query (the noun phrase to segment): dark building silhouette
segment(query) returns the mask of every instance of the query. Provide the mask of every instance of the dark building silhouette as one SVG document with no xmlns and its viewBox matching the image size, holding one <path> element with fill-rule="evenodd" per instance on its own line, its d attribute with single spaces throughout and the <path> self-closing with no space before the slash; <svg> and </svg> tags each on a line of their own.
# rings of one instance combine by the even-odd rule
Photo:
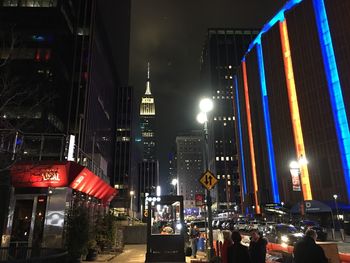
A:
<svg viewBox="0 0 350 263">
<path fill-rule="evenodd" d="M 112 204 L 114 207 L 124 209 L 130 206 L 129 199 L 129 193 L 132 187 L 132 179 L 131 177 L 132 173 L 131 162 L 132 142 L 133 138 L 132 134 L 133 98 L 133 88 L 129 86 L 121 87 L 117 90 L 117 101 L 116 124 L 116 135 L 115 160 L 115 165 L 113 177 L 111 179 L 111 183 L 119 192 L 118 196 L 114 200 Z"/>
<path fill-rule="evenodd" d="M 22 194 L 31 194 L 35 201 L 58 197 L 49 193 L 61 193 L 60 202 L 78 194 L 92 202 L 109 205 L 109 193 L 112 198 L 116 191 L 109 186 L 110 179 L 114 179 L 117 115 L 117 89 L 128 86 L 128 63 L 130 24 L 130 1 L 97 0 L 81 1 L 51 0 L 32 1 L 0 0 L 0 39 L 3 44 L 0 48 L 0 78 L 7 81 L 1 82 L 0 131 L 1 141 L 6 143 L 0 145 L 1 153 L 10 154 L 10 158 L 0 160 L 1 168 L 11 168 L 11 176 L 15 179 L 13 170 L 24 163 L 38 169 L 42 166 L 70 167 L 60 173 L 55 170 L 48 170 L 42 174 L 42 181 L 60 180 L 64 176 L 71 176 L 70 171 L 79 177 L 77 182 L 64 186 L 65 190 L 59 189 L 49 184 L 42 187 L 23 188 L 16 186 Z M 49 221 L 43 220 L 43 243 L 55 248 L 59 241 L 59 234 L 56 241 L 49 238 L 50 234 L 46 225 Z M 90 177 L 96 181 L 88 189 L 84 186 L 77 188 L 78 183 Z M 9 191 L 0 189 L 1 200 L 8 200 Z M 48 205 L 44 219 L 54 209 Z M 41 190 L 44 199 L 38 197 Z M 98 190 L 93 188 L 97 186 L 97 181 L 100 186 Z M 8 212 L 1 210 L 2 216 Z M 65 202 L 57 204 L 65 206 Z M 67 212 L 63 208 L 62 215 Z M 0 218 L 2 227 L 4 220 Z M 81 174 L 76 173 L 81 168 Z M 28 236 L 34 236 L 31 231 Z"/>
<path fill-rule="evenodd" d="M 219 210 L 233 208 L 241 203 L 240 192 L 240 177 L 238 167 L 238 160 L 236 139 L 235 132 L 235 117 L 233 107 L 233 75 L 250 43 L 259 32 L 255 30 L 245 29 L 220 28 L 218 29 L 209 29 L 202 56 L 201 73 L 203 84 L 211 95 L 214 102 L 214 110 L 210 113 L 209 126 L 210 156 L 210 167 L 216 175 L 219 181 L 215 188 L 217 205 L 215 206 Z"/>
</svg>

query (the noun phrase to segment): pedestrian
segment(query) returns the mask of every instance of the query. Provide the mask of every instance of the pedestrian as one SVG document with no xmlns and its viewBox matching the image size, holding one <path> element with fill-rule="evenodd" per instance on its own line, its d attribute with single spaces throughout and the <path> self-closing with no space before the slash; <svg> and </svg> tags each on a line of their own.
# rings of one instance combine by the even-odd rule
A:
<svg viewBox="0 0 350 263">
<path fill-rule="evenodd" d="M 294 247 L 293 255 L 294 257 L 294 262 L 297 263 L 325 263 L 329 262 L 322 248 L 317 244 L 316 243 L 317 235 L 316 231 L 312 229 L 308 229 L 305 233 L 305 235 L 302 240 L 298 241 Z"/>
<path fill-rule="evenodd" d="M 200 233 L 196 225 L 193 224 L 195 223 L 191 223 L 189 231 L 189 235 L 190 241 L 192 252 L 192 258 L 196 258 L 197 250 L 197 244 L 200 234 Z"/>
<path fill-rule="evenodd" d="M 233 231 L 231 237 L 233 244 L 227 248 L 227 262 L 230 263 L 256 263 L 252 261 L 251 261 L 249 256 L 248 249 L 247 247 L 241 244 L 241 238 L 242 240 L 240 233 L 237 231 Z"/>
<path fill-rule="evenodd" d="M 257 229 L 253 229 L 251 232 L 251 238 L 249 247 L 249 251 L 250 257 L 252 262 L 257 263 L 265 263 L 266 261 L 266 247 L 268 242 L 267 241 Z"/>
<path fill-rule="evenodd" d="M 223 233 L 223 238 L 224 240 L 221 251 L 221 255 L 222 263 L 228 263 L 228 259 L 227 255 L 228 251 L 228 247 L 232 246 L 233 244 L 233 242 L 231 238 L 231 231 L 227 230 L 224 230 Z"/>
</svg>

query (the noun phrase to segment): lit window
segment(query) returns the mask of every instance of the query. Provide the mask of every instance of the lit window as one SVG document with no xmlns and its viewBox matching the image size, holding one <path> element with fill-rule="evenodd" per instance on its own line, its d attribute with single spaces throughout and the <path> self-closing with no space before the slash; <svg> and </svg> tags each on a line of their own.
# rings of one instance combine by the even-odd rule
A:
<svg viewBox="0 0 350 263">
<path fill-rule="evenodd" d="M 220 179 L 220 175 L 217 175 L 217 179 Z"/>
<path fill-rule="evenodd" d="M 231 159 L 233 162 L 234 159 L 231 155 Z"/>
<path fill-rule="evenodd" d="M 224 161 L 225 158 L 223 157 L 221 157 L 221 161 Z"/>
<path fill-rule="evenodd" d="M 222 179 L 225 179 L 225 175 L 222 175 Z"/>
<path fill-rule="evenodd" d="M 224 126 L 228 125 L 226 124 L 228 123 L 224 122 Z"/>
<path fill-rule="evenodd" d="M 231 119 L 231 117 L 228 117 L 229 122 Z"/>
<path fill-rule="evenodd" d="M 226 161 L 229 161 L 229 157 L 226 157 Z"/>
<path fill-rule="evenodd" d="M 223 120 L 226 120 L 226 117 L 223 117 Z"/>
<path fill-rule="evenodd" d="M 217 94 L 220 94 L 220 90 L 217 90 Z"/>
<path fill-rule="evenodd" d="M 219 161 L 221 159 L 218 157 L 216 157 L 216 161 Z"/>
<path fill-rule="evenodd" d="M 230 175 L 227 175 L 227 179 L 230 179 Z"/>
<path fill-rule="evenodd" d="M 222 96 L 221 99 L 225 99 L 225 96 Z"/>
<path fill-rule="evenodd" d="M 217 97 L 213 96 L 213 100 L 214 99 Z"/>
<path fill-rule="evenodd" d="M 230 186 L 231 185 L 231 181 L 229 181 L 226 183 Z"/>
<path fill-rule="evenodd" d="M 230 69 L 233 67 L 230 65 L 227 67 Z"/>
<path fill-rule="evenodd" d="M 220 99 L 220 96 L 217 96 L 217 99 Z"/>
<path fill-rule="evenodd" d="M 214 117 L 214 121 L 218 120 L 216 119 L 218 118 Z"/>
<path fill-rule="evenodd" d="M 233 86 L 231 84 L 230 89 L 233 89 Z"/>
<path fill-rule="evenodd" d="M 232 120 L 235 120 L 235 117 L 233 115 Z"/>
</svg>

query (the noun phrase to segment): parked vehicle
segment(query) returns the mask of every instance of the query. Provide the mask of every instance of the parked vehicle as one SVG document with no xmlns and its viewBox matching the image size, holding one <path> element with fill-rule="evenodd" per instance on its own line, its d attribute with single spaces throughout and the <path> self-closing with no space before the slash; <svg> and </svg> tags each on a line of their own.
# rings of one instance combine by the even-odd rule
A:
<svg viewBox="0 0 350 263">
<path fill-rule="evenodd" d="M 235 225 L 235 229 L 237 229 L 239 231 L 246 231 L 247 223 L 244 221 L 238 221 Z"/>
<path fill-rule="evenodd" d="M 286 224 L 275 224 L 277 225 L 272 225 L 268 227 L 266 233 L 265 231 L 264 235 L 269 241 L 270 242 L 280 244 L 293 245 L 305 235 L 297 229 L 297 228 L 292 225 Z"/>
<path fill-rule="evenodd" d="M 270 221 L 263 221 L 259 223 L 258 227 L 258 231 L 263 233 L 267 231 L 269 226 L 277 224 L 276 222 Z"/>
</svg>

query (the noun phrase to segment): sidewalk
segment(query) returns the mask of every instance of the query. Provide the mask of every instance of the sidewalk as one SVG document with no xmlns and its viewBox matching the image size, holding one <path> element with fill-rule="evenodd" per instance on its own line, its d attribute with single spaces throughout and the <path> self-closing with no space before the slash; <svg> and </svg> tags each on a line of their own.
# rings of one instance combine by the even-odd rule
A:
<svg viewBox="0 0 350 263">
<path fill-rule="evenodd" d="M 146 244 L 143 244 L 139 245 L 126 245 L 123 252 L 115 257 L 111 260 L 107 262 L 116 263 L 144 263 L 145 261 L 146 248 Z"/>
</svg>

